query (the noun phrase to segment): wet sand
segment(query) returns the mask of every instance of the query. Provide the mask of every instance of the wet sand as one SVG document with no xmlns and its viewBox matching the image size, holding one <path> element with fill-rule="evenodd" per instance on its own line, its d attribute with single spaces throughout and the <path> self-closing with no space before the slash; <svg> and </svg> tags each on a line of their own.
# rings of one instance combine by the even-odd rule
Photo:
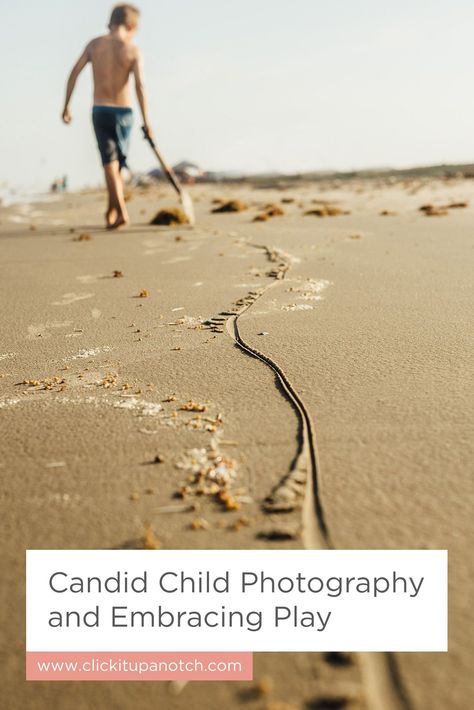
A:
<svg viewBox="0 0 474 710">
<path fill-rule="evenodd" d="M 468 631 L 474 618 L 468 602 L 472 488 L 468 478 L 472 460 L 472 384 L 467 361 L 473 346 L 468 316 L 472 309 L 472 207 L 448 209 L 445 216 L 427 216 L 417 208 L 426 203 L 441 206 L 468 201 L 474 192 L 470 180 L 296 184 L 284 190 L 233 186 L 197 186 L 192 190 L 199 222 L 195 230 L 146 226 L 159 208 L 174 204 L 167 188 L 135 189 L 128 204 L 135 226 L 118 234 L 101 230 L 102 193 L 69 194 L 53 202 L 2 209 L 0 221 L 1 281 L 3 312 L 0 354 L 0 415 L 4 424 L 0 463 L 3 496 L 4 588 L 16 589 L 18 598 L 5 594 L 2 605 L 5 653 L 3 686 L 8 708 L 89 707 L 144 708 L 155 702 L 165 708 L 369 708 L 462 709 L 469 706 L 473 644 Z M 448 548 L 450 553 L 450 654 L 406 654 L 328 658 L 321 654 L 262 654 L 255 657 L 255 678 L 265 683 L 196 683 L 179 690 L 171 684 L 28 684 L 24 682 L 23 573 L 25 548 L 110 548 L 160 546 L 166 548 L 289 548 L 306 547 L 371 548 Z M 203 456 L 223 466 L 225 495 L 206 481 L 190 481 L 193 460 Z M 250 206 L 244 212 L 213 214 L 216 199 L 238 199 Z M 303 214 L 328 203 L 349 214 L 323 217 Z M 268 211 L 267 204 L 279 205 L 286 214 L 255 223 L 254 216 Z"/>
</svg>

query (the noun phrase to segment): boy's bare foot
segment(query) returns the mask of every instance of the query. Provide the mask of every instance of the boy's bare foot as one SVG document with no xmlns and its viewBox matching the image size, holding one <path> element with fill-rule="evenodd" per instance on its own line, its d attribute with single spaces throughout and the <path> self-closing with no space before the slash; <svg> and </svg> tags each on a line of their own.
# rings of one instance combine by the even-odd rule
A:
<svg viewBox="0 0 474 710">
<path fill-rule="evenodd" d="M 123 215 L 122 213 L 116 220 L 113 224 L 108 227 L 108 229 L 113 230 L 119 229 L 122 227 L 127 226 L 130 222 L 128 215 Z"/>
<path fill-rule="evenodd" d="M 106 225 L 107 229 L 108 229 L 112 228 L 114 224 L 117 220 L 117 210 L 114 208 L 110 208 L 112 209 L 108 209 L 105 215 Z"/>
</svg>

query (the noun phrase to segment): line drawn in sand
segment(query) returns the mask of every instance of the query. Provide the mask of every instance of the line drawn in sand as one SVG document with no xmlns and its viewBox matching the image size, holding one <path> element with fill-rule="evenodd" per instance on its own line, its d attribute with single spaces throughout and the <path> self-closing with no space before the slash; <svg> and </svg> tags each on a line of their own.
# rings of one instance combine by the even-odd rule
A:
<svg viewBox="0 0 474 710">
<path fill-rule="evenodd" d="M 271 284 L 255 291 L 237 302 L 234 307 L 207 322 L 215 332 L 221 332 L 224 324 L 227 332 L 240 350 L 262 362 L 274 372 L 283 394 L 297 414 L 299 427 L 298 450 L 289 473 L 278 483 L 263 503 L 263 509 L 272 514 L 287 514 L 299 508 L 303 508 L 303 544 L 306 549 L 330 549 L 334 548 L 323 505 L 316 439 L 311 415 L 282 368 L 272 359 L 246 342 L 240 333 L 238 319 L 252 307 L 254 303 L 285 277 L 293 261 L 285 259 L 287 255 L 260 245 L 252 244 L 255 248 L 264 250 L 270 261 L 276 261 L 279 265 L 268 273 L 274 280 Z M 412 705 L 399 671 L 395 655 L 391 653 L 366 654 L 359 654 L 368 705 L 371 710 L 411 710 Z M 308 297 L 315 301 L 322 291 L 329 286 L 329 282 L 313 280 L 314 286 L 309 288 L 307 282 L 302 292 L 302 298 Z M 283 535 L 271 537 L 271 530 L 267 539 L 289 539 Z"/>
</svg>

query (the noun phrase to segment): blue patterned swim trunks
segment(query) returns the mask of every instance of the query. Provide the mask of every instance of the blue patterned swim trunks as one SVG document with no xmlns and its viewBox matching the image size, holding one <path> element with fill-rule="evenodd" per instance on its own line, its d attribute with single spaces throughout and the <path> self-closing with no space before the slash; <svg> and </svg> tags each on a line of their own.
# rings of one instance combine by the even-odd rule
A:
<svg viewBox="0 0 474 710">
<path fill-rule="evenodd" d="M 120 168 L 127 167 L 127 158 L 129 147 L 131 130 L 133 125 L 133 113 L 132 108 L 101 105 L 94 105 L 92 111 L 92 119 L 98 146 L 103 166 L 115 160 L 119 161 Z"/>
</svg>

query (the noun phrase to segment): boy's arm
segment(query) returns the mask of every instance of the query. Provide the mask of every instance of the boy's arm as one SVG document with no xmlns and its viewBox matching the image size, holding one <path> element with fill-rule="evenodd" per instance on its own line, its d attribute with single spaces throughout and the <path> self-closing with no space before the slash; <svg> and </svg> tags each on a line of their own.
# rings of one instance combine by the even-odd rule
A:
<svg viewBox="0 0 474 710">
<path fill-rule="evenodd" d="M 70 74 L 67 82 L 65 102 L 62 117 L 64 123 L 69 124 L 72 119 L 69 109 L 69 105 L 72 94 L 73 93 L 78 76 L 90 60 L 89 53 L 89 47 L 88 45 L 74 66 Z"/>
<path fill-rule="evenodd" d="M 143 59 L 141 51 L 137 49 L 136 57 L 133 66 L 133 71 L 135 82 L 136 93 L 143 120 L 144 126 L 150 136 L 153 137 L 153 132 L 150 123 L 148 113 L 148 103 L 144 84 L 143 65 Z"/>
</svg>

